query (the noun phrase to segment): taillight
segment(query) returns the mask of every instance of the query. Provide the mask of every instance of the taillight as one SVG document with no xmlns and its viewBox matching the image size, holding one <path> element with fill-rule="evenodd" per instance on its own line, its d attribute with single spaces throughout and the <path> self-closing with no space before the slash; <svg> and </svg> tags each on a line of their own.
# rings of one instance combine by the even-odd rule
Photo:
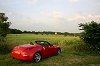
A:
<svg viewBox="0 0 100 66">
<path fill-rule="evenodd" d="M 14 53 L 19 54 L 21 53 L 18 51 L 14 51 Z"/>
</svg>

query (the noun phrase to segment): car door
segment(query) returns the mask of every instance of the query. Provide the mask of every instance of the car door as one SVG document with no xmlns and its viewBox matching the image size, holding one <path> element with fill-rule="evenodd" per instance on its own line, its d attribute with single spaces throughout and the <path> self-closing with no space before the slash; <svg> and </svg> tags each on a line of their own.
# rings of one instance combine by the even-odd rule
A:
<svg viewBox="0 0 100 66">
<path fill-rule="evenodd" d="M 56 54 L 56 48 L 52 45 L 50 45 L 49 48 L 50 56 L 52 56 Z"/>
<path fill-rule="evenodd" d="M 42 47 L 42 52 L 43 58 L 44 58 L 52 56 L 56 53 L 56 51 L 55 47 L 48 42 L 44 41 L 40 41 L 39 43 Z"/>
<path fill-rule="evenodd" d="M 48 57 L 51 56 L 55 55 L 56 51 L 56 48 L 52 45 L 49 43 L 47 42 L 45 43 L 46 47 L 45 45 L 46 52 Z"/>
<path fill-rule="evenodd" d="M 45 57 L 49 57 L 50 53 L 50 51 L 49 53 L 50 49 L 49 46 L 44 46 L 43 49 L 44 47 L 44 51 Z"/>
<path fill-rule="evenodd" d="M 47 42 L 46 42 L 42 44 L 44 51 L 45 58 L 46 57 L 52 56 L 52 54 L 54 51 L 53 50 L 53 46 L 52 46 Z"/>
</svg>

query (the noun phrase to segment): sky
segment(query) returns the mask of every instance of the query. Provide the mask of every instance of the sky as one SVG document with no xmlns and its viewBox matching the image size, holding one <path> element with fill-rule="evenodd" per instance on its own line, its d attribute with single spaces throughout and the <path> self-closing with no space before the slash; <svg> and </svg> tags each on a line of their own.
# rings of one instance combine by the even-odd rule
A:
<svg viewBox="0 0 100 66">
<path fill-rule="evenodd" d="M 12 23 L 10 27 L 10 28 L 19 29 L 23 31 L 27 30 L 28 31 L 47 31 L 64 32 L 76 33 L 80 32 L 78 25 L 79 26 L 78 24 L 82 23 L 91 22 L 92 20 L 97 22 L 100 23 L 100 0 L 0 0 L 0 11 L 1 13 L 5 13 L 8 18 L 9 18 L 8 21 L 10 21 Z"/>
</svg>

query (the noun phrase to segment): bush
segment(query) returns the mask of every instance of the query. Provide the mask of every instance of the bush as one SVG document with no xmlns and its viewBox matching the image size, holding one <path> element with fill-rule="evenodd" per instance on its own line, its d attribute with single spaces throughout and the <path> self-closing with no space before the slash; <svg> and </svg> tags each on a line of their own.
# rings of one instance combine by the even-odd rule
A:
<svg viewBox="0 0 100 66">
<path fill-rule="evenodd" d="M 0 54 L 4 54 L 9 53 L 11 49 L 9 47 L 6 43 L 7 42 L 2 42 L 0 45 Z"/>
<path fill-rule="evenodd" d="M 79 24 L 79 27 L 83 28 L 79 30 L 83 30 L 83 31 L 80 36 L 81 39 L 89 46 L 94 49 L 99 49 L 100 47 L 100 23 L 97 23 L 93 21 L 91 21 L 91 22 L 83 24 L 81 24 L 83 23 Z"/>
</svg>

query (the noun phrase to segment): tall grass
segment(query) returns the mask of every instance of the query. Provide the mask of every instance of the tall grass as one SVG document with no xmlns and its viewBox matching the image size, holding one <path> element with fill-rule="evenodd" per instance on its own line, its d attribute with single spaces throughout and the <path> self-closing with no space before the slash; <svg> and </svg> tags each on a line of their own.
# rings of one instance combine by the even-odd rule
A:
<svg viewBox="0 0 100 66">
<path fill-rule="evenodd" d="M 6 37 L 8 38 L 7 43 L 13 47 L 17 45 L 26 44 L 30 43 L 31 42 L 35 43 L 34 42 L 34 41 L 39 40 L 44 40 L 50 42 L 52 44 L 57 45 L 64 49 L 65 48 L 69 48 L 73 50 L 79 50 L 77 51 L 87 49 L 89 48 L 87 46 L 85 47 L 86 44 L 81 40 L 80 39 L 78 36 L 70 36 L 56 35 L 43 35 L 39 34 L 41 35 L 27 34 L 10 34 Z"/>
<path fill-rule="evenodd" d="M 66 47 L 76 45 L 80 43 L 81 43 L 81 42 L 79 37 L 71 36 L 55 35 L 39 35 L 29 34 L 31 35 L 27 34 L 17 34 L 13 35 L 15 34 L 10 34 L 7 36 L 8 40 L 7 42 L 12 45 L 16 45 L 25 44 L 32 42 L 34 43 L 35 40 L 44 40 L 50 42 L 51 44 L 58 45 L 63 48 L 64 47 Z"/>
<path fill-rule="evenodd" d="M 33 43 L 37 40 L 44 40 L 50 42 L 52 44 L 60 46 L 62 49 L 63 50 L 65 50 L 66 47 L 68 51 L 69 48 L 70 50 L 81 51 L 92 51 L 94 50 L 90 50 L 92 49 L 84 43 L 78 36 L 70 36 L 56 35 L 45 35 L 37 34 L 39 35 L 29 34 L 9 34 L 7 37 L 7 41 L 4 43 L 0 44 L 1 46 L 1 48 L 2 46 L 4 50 L 6 47 L 12 49 L 14 46 L 23 44 L 27 44 L 31 42 L 33 42 Z"/>
</svg>

